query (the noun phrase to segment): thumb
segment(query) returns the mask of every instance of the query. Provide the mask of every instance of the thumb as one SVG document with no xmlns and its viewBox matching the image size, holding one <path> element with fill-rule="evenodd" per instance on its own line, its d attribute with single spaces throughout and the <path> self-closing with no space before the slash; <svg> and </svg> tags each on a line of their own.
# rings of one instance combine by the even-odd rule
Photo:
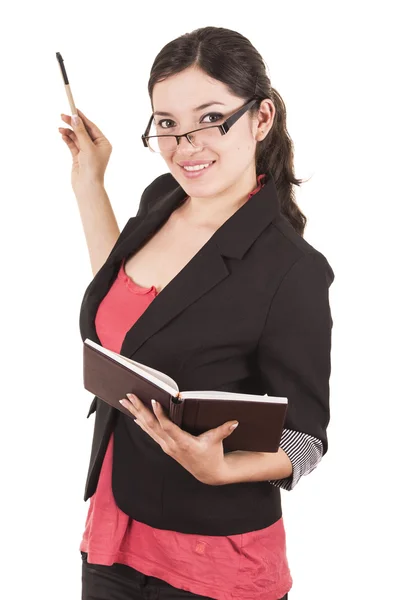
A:
<svg viewBox="0 0 397 600">
<path fill-rule="evenodd" d="M 81 120 L 78 114 L 72 114 L 71 118 L 72 124 L 74 127 L 78 128 L 81 124 Z"/>
<path fill-rule="evenodd" d="M 90 144 L 91 140 L 86 130 L 81 118 L 76 114 L 71 115 L 71 122 L 73 130 L 76 135 L 80 145 L 80 147 L 88 146 Z"/>
<path fill-rule="evenodd" d="M 218 427 L 214 429 L 207 431 L 206 434 L 211 437 L 213 442 L 217 442 L 221 441 L 227 437 L 231 435 L 238 425 L 239 423 L 235 421 L 229 421 Z"/>
</svg>

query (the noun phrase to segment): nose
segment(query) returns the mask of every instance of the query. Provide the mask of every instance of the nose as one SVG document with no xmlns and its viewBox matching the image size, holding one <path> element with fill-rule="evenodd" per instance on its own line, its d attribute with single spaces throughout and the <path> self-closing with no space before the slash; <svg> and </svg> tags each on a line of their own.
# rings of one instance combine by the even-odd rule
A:
<svg viewBox="0 0 397 600">
<path fill-rule="evenodd" d="M 182 136 L 179 140 L 179 143 L 177 148 L 175 152 L 184 153 L 186 153 L 190 155 L 196 153 L 197 151 L 201 151 L 202 148 L 199 146 L 193 146 L 186 136 Z"/>
</svg>

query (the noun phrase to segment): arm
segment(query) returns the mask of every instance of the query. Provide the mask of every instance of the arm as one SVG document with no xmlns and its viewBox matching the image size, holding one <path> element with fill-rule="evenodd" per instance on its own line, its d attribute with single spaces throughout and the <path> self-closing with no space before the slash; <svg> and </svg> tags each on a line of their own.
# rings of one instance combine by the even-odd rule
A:
<svg viewBox="0 0 397 600">
<path fill-rule="evenodd" d="M 75 193 L 89 253 L 93 275 L 94 277 L 106 260 L 115 244 L 120 233 L 107 192 L 102 184 L 100 182 L 88 184 L 76 193 Z"/>
<path fill-rule="evenodd" d="M 108 195 L 103 185 L 99 182 L 94 182 L 85 186 L 75 193 L 83 226 L 89 253 L 93 275 L 94 277 L 106 261 L 114 248 L 121 235 Z M 151 183 L 142 194 L 136 217 L 142 217 L 147 213 L 148 207 L 148 196 L 147 192 L 154 182 Z M 135 217 L 130 218 L 122 231 L 126 230 L 127 224 Z"/>
<path fill-rule="evenodd" d="M 329 386 L 332 319 L 329 306 L 328 291 L 334 277 L 332 270 L 324 257 L 319 253 L 311 253 L 303 256 L 293 265 L 282 281 L 272 301 L 257 347 L 257 362 L 265 390 L 270 395 L 288 397 L 288 408 L 280 448 L 277 453 L 229 453 L 231 464 L 233 460 L 233 470 L 229 469 L 228 482 L 267 480 L 276 485 L 291 489 L 295 486 L 300 476 L 313 470 L 328 447 L 326 431 L 330 416 L 329 407 Z"/>
<path fill-rule="evenodd" d="M 121 236 L 126 232 L 132 219 L 146 216 L 150 206 L 159 197 L 174 190 L 179 186 L 170 173 L 165 173 L 154 179 L 143 191 L 136 216 L 129 219 L 121 232 L 116 221 L 109 198 L 103 185 L 99 181 L 90 183 L 80 188 L 75 194 L 77 200 L 90 257 L 91 265 L 94 277 L 104 264 L 117 243 L 122 241 Z"/>
</svg>

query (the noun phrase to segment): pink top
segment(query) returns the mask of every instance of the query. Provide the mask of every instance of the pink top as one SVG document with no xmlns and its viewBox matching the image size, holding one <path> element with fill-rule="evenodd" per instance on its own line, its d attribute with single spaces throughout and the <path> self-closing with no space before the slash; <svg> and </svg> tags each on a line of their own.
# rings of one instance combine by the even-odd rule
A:
<svg viewBox="0 0 397 600">
<path fill-rule="evenodd" d="M 229 536 L 212 536 L 189 534 L 158 529 L 132 519 L 118 508 L 113 496 L 111 480 L 112 472 L 113 438 L 112 433 L 104 458 L 96 491 L 91 498 L 80 550 L 88 553 L 87 562 L 111 566 L 115 562 L 130 566 L 145 574 L 159 578 L 180 589 L 221 600 L 278 600 L 293 587 L 286 554 L 286 542 L 283 518 L 265 529 Z M 98 336 L 102 346 L 119 353 L 126 333 L 134 324 L 157 294 L 156 287 L 144 288 L 138 285 L 124 272 L 124 259 L 117 277 L 99 306 L 95 323 Z M 258 187 L 250 194 L 248 199 L 260 189 L 261 174 L 258 178 Z"/>
</svg>

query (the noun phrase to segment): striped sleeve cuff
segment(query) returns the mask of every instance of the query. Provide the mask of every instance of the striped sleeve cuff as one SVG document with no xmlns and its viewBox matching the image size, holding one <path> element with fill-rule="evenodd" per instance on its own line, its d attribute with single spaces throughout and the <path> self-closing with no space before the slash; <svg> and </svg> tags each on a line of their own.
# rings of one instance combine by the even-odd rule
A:
<svg viewBox="0 0 397 600">
<path fill-rule="evenodd" d="M 286 478 L 275 480 L 269 480 L 269 483 L 290 491 L 295 487 L 302 475 L 306 475 L 315 469 L 322 457 L 323 451 L 323 446 L 320 440 L 307 434 L 295 430 L 284 429 L 281 437 L 280 446 L 291 460 L 293 471 L 291 476 Z"/>
</svg>

